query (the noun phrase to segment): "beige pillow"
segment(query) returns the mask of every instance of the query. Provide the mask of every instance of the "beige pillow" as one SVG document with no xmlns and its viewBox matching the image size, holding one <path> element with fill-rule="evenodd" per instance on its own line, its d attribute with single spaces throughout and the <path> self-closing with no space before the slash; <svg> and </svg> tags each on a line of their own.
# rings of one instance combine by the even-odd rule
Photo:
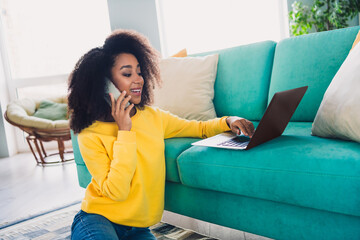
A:
<svg viewBox="0 0 360 240">
<path fill-rule="evenodd" d="M 360 44 L 357 44 L 347 57 L 340 68 L 326 91 L 316 116 L 312 128 L 312 134 L 323 137 L 338 138 L 348 140 L 352 140 L 360 142 Z"/>
<path fill-rule="evenodd" d="M 217 72 L 218 54 L 201 57 L 168 58 L 160 61 L 160 72 L 163 83 L 161 88 L 154 91 L 154 106 L 157 106 L 162 109 L 184 118 L 191 120 L 207 120 L 216 118 L 216 114 L 213 103 L 214 93 L 214 84 Z"/>
</svg>

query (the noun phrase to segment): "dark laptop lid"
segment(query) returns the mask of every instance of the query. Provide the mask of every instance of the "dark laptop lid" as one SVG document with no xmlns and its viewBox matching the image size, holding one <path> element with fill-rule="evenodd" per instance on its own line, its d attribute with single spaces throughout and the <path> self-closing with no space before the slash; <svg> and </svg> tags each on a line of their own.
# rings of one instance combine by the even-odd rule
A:
<svg viewBox="0 0 360 240">
<path fill-rule="evenodd" d="M 246 149 L 247 150 L 252 148 L 258 145 L 273 139 L 280 136 L 284 131 L 291 118 L 308 88 L 308 85 L 303 87 L 297 88 L 285 91 L 275 93 L 260 122 L 257 128 Z"/>
</svg>

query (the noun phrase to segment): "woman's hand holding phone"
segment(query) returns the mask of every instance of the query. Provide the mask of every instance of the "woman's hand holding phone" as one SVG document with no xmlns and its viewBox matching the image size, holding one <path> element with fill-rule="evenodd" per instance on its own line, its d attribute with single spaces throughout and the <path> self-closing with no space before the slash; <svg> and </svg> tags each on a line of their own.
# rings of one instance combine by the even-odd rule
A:
<svg viewBox="0 0 360 240">
<path fill-rule="evenodd" d="M 131 106 L 126 107 L 127 103 L 129 103 L 129 102 L 131 98 L 130 94 L 129 96 L 125 98 L 126 94 L 126 91 L 123 91 L 116 101 L 112 93 L 108 94 L 110 95 L 111 103 L 111 113 L 114 119 L 118 126 L 119 130 L 130 131 L 132 126 L 132 122 L 131 120 L 130 113 L 132 109 L 134 106 L 134 104 L 129 105 Z"/>
</svg>

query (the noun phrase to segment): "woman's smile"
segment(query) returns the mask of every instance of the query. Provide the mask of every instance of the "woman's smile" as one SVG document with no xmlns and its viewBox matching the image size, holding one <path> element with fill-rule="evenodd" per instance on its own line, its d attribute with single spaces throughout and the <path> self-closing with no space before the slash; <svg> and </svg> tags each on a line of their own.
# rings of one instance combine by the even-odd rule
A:
<svg viewBox="0 0 360 240">
<path fill-rule="evenodd" d="M 132 96 L 141 96 L 142 90 L 142 88 L 134 88 L 130 90 Z"/>
</svg>

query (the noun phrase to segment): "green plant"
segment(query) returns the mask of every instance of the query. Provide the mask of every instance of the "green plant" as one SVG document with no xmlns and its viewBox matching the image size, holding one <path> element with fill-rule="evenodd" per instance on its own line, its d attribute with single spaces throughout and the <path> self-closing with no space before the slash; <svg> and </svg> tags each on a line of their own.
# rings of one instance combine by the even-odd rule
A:
<svg viewBox="0 0 360 240">
<path fill-rule="evenodd" d="M 295 1 L 292 5 L 292 11 L 289 12 L 290 26 L 290 31 L 293 36 L 296 36 L 309 33 L 313 29 L 318 32 L 347 27 L 348 25 L 347 21 L 355 17 L 360 11 L 360 0 L 315 0 L 311 8 L 301 2 Z"/>
</svg>

